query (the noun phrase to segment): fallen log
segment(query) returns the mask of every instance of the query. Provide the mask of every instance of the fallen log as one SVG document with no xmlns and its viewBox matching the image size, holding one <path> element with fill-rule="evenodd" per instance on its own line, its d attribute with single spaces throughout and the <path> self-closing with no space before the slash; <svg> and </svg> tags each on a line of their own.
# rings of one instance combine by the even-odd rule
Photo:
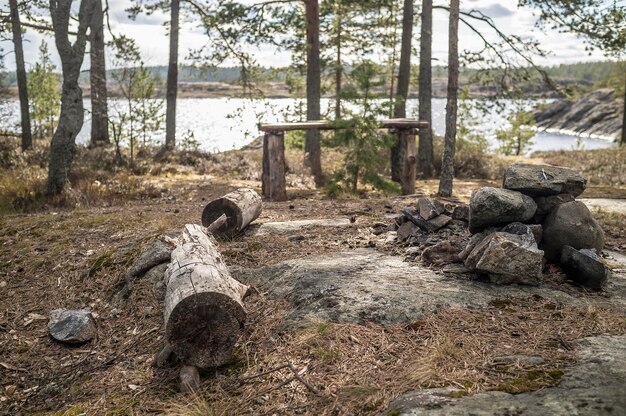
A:
<svg viewBox="0 0 626 416">
<path fill-rule="evenodd" d="M 217 367 L 228 363 L 246 317 L 242 301 L 249 287 L 232 278 L 217 249 L 204 227 L 187 223 L 171 255 L 171 262 L 165 274 L 166 293 L 165 304 L 165 341 L 185 366 L 194 366 L 202 369 Z"/>
<path fill-rule="evenodd" d="M 242 188 L 227 194 L 208 203 L 204 209 L 202 215 L 202 224 L 206 227 L 212 226 L 214 235 L 222 236 L 230 238 L 240 233 L 243 229 L 260 215 L 262 208 L 261 197 L 254 190 L 246 188 Z M 219 220 L 222 215 L 226 215 L 226 223 L 220 223 L 220 227 L 215 227 L 214 223 Z"/>
</svg>

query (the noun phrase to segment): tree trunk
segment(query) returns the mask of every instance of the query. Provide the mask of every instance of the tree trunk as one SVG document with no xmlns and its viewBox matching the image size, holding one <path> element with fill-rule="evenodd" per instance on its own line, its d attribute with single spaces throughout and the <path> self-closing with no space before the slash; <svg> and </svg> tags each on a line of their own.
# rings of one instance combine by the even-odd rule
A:
<svg viewBox="0 0 626 416">
<path fill-rule="evenodd" d="M 72 0 L 50 0 L 50 9 L 55 38 L 55 42 L 61 61 L 63 80 L 61 98 L 61 110 L 58 125 L 51 142 L 48 170 L 47 190 L 48 194 L 57 194 L 62 192 L 68 182 L 68 175 L 75 152 L 75 140 L 77 135 L 82 127 L 84 115 L 83 110 L 82 91 L 78 84 L 78 80 L 85 53 L 85 48 L 87 40 L 87 30 L 91 22 L 95 2 L 91 0 L 82 0 L 79 7 L 78 27 L 74 44 L 69 41 L 69 29 Z"/>
<path fill-rule="evenodd" d="M 431 103 L 432 97 L 432 0 L 423 0 L 421 22 L 420 58 L 419 71 L 419 120 L 428 122 L 430 127 L 419 130 L 418 163 L 418 171 L 422 177 L 429 178 L 433 176 L 433 161 L 434 157 L 433 152 L 432 115 Z"/>
<path fill-rule="evenodd" d="M 452 195 L 452 191 L 454 172 L 454 162 L 456 139 L 457 105 L 459 69 L 458 42 L 459 7 L 459 0 L 450 0 L 449 40 L 448 73 L 448 81 L 446 111 L 446 127 L 439 187 L 439 196 L 448 197 Z"/>
<path fill-rule="evenodd" d="M 403 172 L 401 184 L 402 194 L 407 195 L 413 194 L 415 192 L 416 170 L 416 162 L 415 133 L 415 129 L 404 129 L 399 131 L 398 136 L 402 136 L 403 138 L 402 142 L 404 146 L 403 156 L 404 154 L 403 167 Z"/>
<path fill-rule="evenodd" d="M 202 224 L 207 227 L 223 215 L 225 214 L 227 218 L 226 224 L 212 233 L 216 235 L 221 235 L 232 238 L 240 232 L 260 215 L 262 208 L 261 198 L 254 190 L 246 188 L 242 188 L 227 194 L 208 203 L 204 209 L 202 215 Z"/>
<path fill-rule="evenodd" d="M 167 78 L 166 97 L 166 136 L 165 149 L 169 151 L 175 149 L 176 139 L 176 108 L 177 94 L 178 72 L 178 47 L 179 25 L 179 12 L 180 0 L 171 0 L 171 7 L 170 31 L 169 58 L 169 62 Z"/>
<path fill-rule="evenodd" d="M 624 114 L 622 114 L 622 139 L 621 144 L 622 146 L 626 146 L 626 71 L 624 74 Z"/>
<path fill-rule="evenodd" d="M 18 7 L 17 0 L 9 0 L 12 30 L 16 64 L 16 69 L 18 92 L 20 104 L 21 120 L 21 147 L 24 152 L 32 147 L 32 137 L 30 119 L 27 79 L 24 58 L 22 40 L 21 26 Z"/>
<path fill-rule="evenodd" d="M 337 11 L 336 24 L 336 56 L 335 79 L 335 119 L 341 119 L 341 100 L 342 78 L 343 69 L 342 62 L 341 52 L 342 40 L 341 38 L 342 34 L 342 22 L 341 15 L 342 9 L 339 8 Z"/>
<path fill-rule="evenodd" d="M 319 120 L 321 115 L 320 104 L 321 96 L 320 51 L 319 30 L 320 26 L 319 15 L 319 7 L 318 0 L 305 0 L 306 33 L 307 57 L 307 78 L 306 82 L 307 104 L 307 120 Z M 305 142 L 305 161 L 311 170 L 317 186 L 323 185 L 324 181 L 321 164 L 320 134 L 319 130 L 307 130 Z"/>
<path fill-rule="evenodd" d="M 107 90 L 104 34 L 102 0 L 95 0 L 95 8 L 92 20 L 90 42 L 90 57 L 91 63 L 90 74 L 91 96 L 92 115 L 91 130 L 91 146 L 106 146 L 110 144 L 108 125 Z"/>
<path fill-rule="evenodd" d="M 194 224 L 189 224 L 184 227 L 183 232 L 171 257 L 171 262 L 165 274 L 166 293 L 165 304 L 165 338 L 167 343 L 185 365 L 201 368 L 212 368 L 226 364 L 231 360 L 232 352 L 246 317 L 246 313 L 243 306 L 243 298 L 248 290 L 247 286 L 232 278 L 214 243 L 201 226 Z"/>
<path fill-rule="evenodd" d="M 410 79 L 411 45 L 413 30 L 413 0 L 404 0 L 403 12 L 402 31 L 400 59 L 396 99 L 394 105 L 394 118 L 406 118 L 406 102 L 408 98 Z M 400 181 L 404 178 L 403 169 L 405 158 L 404 150 L 406 146 L 400 139 L 406 135 L 397 135 L 397 140 L 391 150 L 391 164 L 392 180 Z"/>
</svg>

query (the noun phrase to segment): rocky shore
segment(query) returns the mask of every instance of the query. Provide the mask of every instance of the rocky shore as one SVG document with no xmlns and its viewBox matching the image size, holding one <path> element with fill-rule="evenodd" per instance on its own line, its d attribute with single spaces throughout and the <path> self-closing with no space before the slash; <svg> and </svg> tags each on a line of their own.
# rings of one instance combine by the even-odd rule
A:
<svg viewBox="0 0 626 416">
<path fill-rule="evenodd" d="M 538 128 L 550 132 L 598 138 L 613 140 L 618 140 L 621 132 L 624 107 L 623 99 L 616 96 L 615 90 L 602 89 L 584 95 L 574 100 L 565 99 L 557 101 L 535 111 L 534 116 Z"/>
</svg>

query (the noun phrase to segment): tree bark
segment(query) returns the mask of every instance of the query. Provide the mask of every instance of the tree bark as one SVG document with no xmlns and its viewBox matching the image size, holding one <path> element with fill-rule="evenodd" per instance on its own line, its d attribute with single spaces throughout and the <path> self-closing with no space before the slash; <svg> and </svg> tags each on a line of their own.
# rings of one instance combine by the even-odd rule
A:
<svg viewBox="0 0 626 416">
<path fill-rule="evenodd" d="M 233 237 L 239 233 L 260 215 L 262 210 L 262 206 L 261 197 L 254 190 L 246 188 L 242 188 L 227 194 L 208 203 L 204 209 L 202 215 L 202 223 L 206 228 L 223 215 L 226 215 L 226 224 L 216 230 L 213 234 L 229 237 Z"/>
<path fill-rule="evenodd" d="M 90 57 L 91 63 L 90 74 L 91 96 L 92 115 L 91 130 L 91 146 L 106 146 L 110 144 L 108 125 L 108 115 L 107 98 L 108 100 L 106 73 L 104 32 L 102 0 L 95 0 L 95 6 L 91 25 L 90 48 Z"/>
<path fill-rule="evenodd" d="M 188 224 L 184 228 L 176 247 L 172 253 L 171 262 L 165 274 L 166 292 L 164 317 L 165 321 L 165 340 L 185 366 L 194 366 L 202 369 L 217 367 L 228 363 L 246 317 L 246 313 L 243 306 L 243 298 L 248 290 L 247 286 L 232 278 L 214 243 L 201 226 L 194 224 Z"/>
<path fill-rule="evenodd" d="M 319 33 L 320 25 L 318 0 L 305 0 L 306 33 L 307 57 L 307 78 L 306 82 L 307 104 L 307 120 L 319 120 L 321 115 L 320 105 L 321 97 L 321 84 L 320 49 Z M 317 186 L 322 186 L 324 182 L 321 161 L 320 132 L 317 130 L 308 130 L 306 133 L 305 144 L 305 162 L 310 168 Z"/>
<path fill-rule="evenodd" d="M 418 171 L 422 177 L 429 178 L 433 176 L 433 162 L 434 158 L 433 151 L 432 116 L 432 6 L 432 0 L 423 0 L 421 20 L 420 59 L 419 70 L 419 120 L 428 122 L 430 127 L 419 130 L 418 163 Z"/>
<path fill-rule="evenodd" d="M 69 29 L 72 0 L 50 0 L 50 9 L 56 45 L 61 61 L 63 78 L 61 100 L 61 110 L 58 125 L 51 142 L 48 170 L 47 190 L 48 194 L 57 194 L 62 192 L 68 182 L 68 175 L 75 152 L 75 140 L 77 135 L 82 127 L 84 117 L 82 97 L 82 91 L 78 84 L 78 80 L 85 53 L 87 38 L 87 30 L 92 20 L 95 2 L 91 0 L 82 0 L 79 7 L 78 26 L 75 42 L 72 44 L 69 39 Z"/>
<path fill-rule="evenodd" d="M 624 73 L 624 114 L 622 114 L 622 139 L 621 144 L 622 146 L 626 146 L 626 73 Z"/>
<path fill-rule="evenodd" d="M 171 7 L 170 32 L 169 57 L 169 62 L 167 78 L 166 95 L 166 135 L 165 150 L 169 151 L 174 149 L 176 144 L 176 108 L 177 94 L 178 72 L 178 54 L 179 18 L 180 0 L 171 0 Z"/>
<path fill-rule="evenodd" d="M 342 39 L 342 18 L 341 14 L 343 10 L 339 7 L 337 11 L 336 24 L 336 56 L 335 79 L 335 119 L 341 119 L 341 98 L 342 80 L 343 70 L 341 53 Z"/>
<path fill-rule="evenodd" d="M 454 162 L 456 139 L 457 105 L 458 93 L 459 64 L 458 49 L 459 1 L 460 0 L 450 0 L 450 6 L 448 71 L 448 81 L 446 111 L 446 128 L 439 187 L 439 196 L 448 197 L 452 195 L 452 191 L 454 174 Z"/>
<path fill-rule="evenodd" d="M 403 137 L 402 143 L 405 147 L 403 153 L 404 157 L 403 164 L 403 172 L 401 184 L 402 194 L 407 195 L 413 194 L 415 192 L 416 170 L 416 162 L 415 129 L 403 129 L 399 131 L 398 135 Z"/>
<path fill-rule="evenodd" d="M 406 118 L 406 103 L 408 96 L 410 80 L 411 44 L 413 32 L 413 15 L 414 13 L 413 0 L 404 0 L 401 42 L 400 62 L 399 67 L 397 90 L 394 106 L 394 118 Z M 392 180 L 396 181 L 400 181 L 404 178 L 403 171 L 405 156 L 404 152 L 406 145 L 401 139 L 406 137 L 406 135 L 397 135 L 397 140 L 391 150 L 391 164 Z"/>
<path fill-rule="evenodd" d="M 32 139 L 28 93 L 27 78 L 24 59 L 22 40 L 21 26 L 18 7 L 17 0 L 9 0 L 10 8 L 11 22 L 16 63 L 16 69 L 18 92 L 20 104 L 21 122 L 21 147 L 24 152 L 32 147 Z"/>
</svg>

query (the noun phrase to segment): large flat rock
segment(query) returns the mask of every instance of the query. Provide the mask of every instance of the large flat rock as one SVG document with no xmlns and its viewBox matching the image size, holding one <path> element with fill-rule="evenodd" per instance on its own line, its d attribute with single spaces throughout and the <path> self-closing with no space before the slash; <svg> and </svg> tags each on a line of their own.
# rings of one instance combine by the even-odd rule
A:
<svg viewBox="0 0 626 416">
<path fill-rule="evenodd" d="M 368 321 L 383 324 L 406 323 L 414 321 L 443 308 L 452 309 L 485 307 L 491 300 L 509 297 L 525 297 L 538 295 L 550 300 L 570 304 L 590 304 L 612 307 L 626 312 L 626 281 L 624 274 L 616 274 L 607 284 L 606 294 L 583 295 L 575 290 L 566 292 L 543 285 L 536 287 L 519 285 L 499 286 L 485 282 L 470 280 L 467 275 L 438 272 L 413 263 L 404 262 L 401 257 L 388 255 L 372 249 L 359 249 L 327 255 L 320 255 L 291 260 L 260 269 L 247 269 L 233 270 L 233 276 L 250 283 L 271 297 L 288 299 L 293 308 L 289 313 L 284 324 L 288 329 L 307 325 L 310 320 L 320 320 L 344 323 L 363 323 Z"/>
<path fill-rule="evenodd" d="M 622 415 L 626 414 L 626 395 L 623 388 L 626 383 L 626 336 L 601 336 L 586 338 L 577 343 L 580 362 L 566 371 L 558 386 L 532 392 L 514 395 L 502 392 L 488 392 L 462 398 L 450 398 L 451 389 L 430 389 L 407 393 L 396 399 L 382 415 L 409 416 L 500 415 L 559 415 L 567 416 Z"/>
<path fill-rule="evenodd" d="M 342 227 L 351 225 L 350 220 L 348 219 L 314 219 L 310 220 L 299 220 L 279 222 L 268 222 L 260 224 L 253 224 L 247 228 L 246 233 L 248 235 L 264 235 L 272 233 L 285 233 L 300 230 L 306 227 Z"/>
</svg>

